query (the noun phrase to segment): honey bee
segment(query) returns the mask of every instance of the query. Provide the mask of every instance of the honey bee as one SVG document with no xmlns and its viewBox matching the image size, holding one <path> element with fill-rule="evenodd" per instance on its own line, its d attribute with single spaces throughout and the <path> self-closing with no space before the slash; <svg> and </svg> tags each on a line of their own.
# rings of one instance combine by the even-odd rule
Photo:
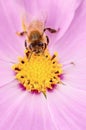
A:
<svg viewBox="0 0 86 130">
<path fill-rule="evenodd" d="M 23 30 L 25 31 L 16 33 L 20 36 L 26 36 L 25 45 L 25 47 L 27 51 L 26 55 L 30 60 L 30 58 L 33 52 L 35 55 L 40 55 L 42 52 L 43 54 L 46 49 L 49 43 L 49 39 L 47 35 L 46 36 L 45 32 L 48 31 L 51 33 L 55 33 L 59 31 L 59 29 L 57 30 L 51 28 L 47 28 L 43 27 L 45 26 L 43 21 L 37 20 L 33 20 L 35 21 L 32 21 L 29 25 L 28 27 L 23 21 Z"/>
</svg>

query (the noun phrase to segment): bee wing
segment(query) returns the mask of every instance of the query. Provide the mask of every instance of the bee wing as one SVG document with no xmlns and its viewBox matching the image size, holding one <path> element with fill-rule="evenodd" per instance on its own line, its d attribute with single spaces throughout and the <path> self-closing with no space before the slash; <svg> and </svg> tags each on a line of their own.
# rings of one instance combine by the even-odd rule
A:
<svg viewBox="0 0 86 130">
<path fill-rule="evenodd" d="M 43 12 L 41 12 L 36 14 L 32 17 L 32 21 L 30 26 L 28 27 L 34 28 L 32 29 L 37 30 L 41 33 L 43 33 L 43 29 L 44 30 L 47 18 L 46 14 Z"/>
<path fill-rule="evenodd" d="M 22 27 L 24 31 L 27 31 L 28 27 L 31 22 L 31 16 L 28 12 L 28 15 L 25 11 L 22 16 Z"/>
<path fill-rule="evenodd" d="M 41 12 L 36 14 L 36 13 L 33 15 L 29 13 L 25 12 L 24 11 L 22 18 L 22 27 L 24 31 L 28 31 L 29 28 L 29 30 L 39 28 L 40 31 L 42 32 L 45 27 L 46 22 L 47 18 L 47 16 L 45 12 Z"/>
<path fill-rule="evenodd" d="M 41 21 L 45 26 L 47 19 L 47 13 L 42 11 L 41 12 L 34 15 L 33 20 L 36 20 Z"/>
</svg>

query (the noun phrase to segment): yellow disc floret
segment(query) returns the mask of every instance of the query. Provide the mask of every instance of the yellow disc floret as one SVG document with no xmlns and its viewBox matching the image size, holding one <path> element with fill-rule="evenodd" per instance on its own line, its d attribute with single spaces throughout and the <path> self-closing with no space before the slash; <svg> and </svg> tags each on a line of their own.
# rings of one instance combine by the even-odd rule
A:
<svg viewBox="0 0 86 130">
<path fill-rule="evenodd" d="M 60 76 L 62 73 L 62 66 L 58 61 L 57 56 L 55 53 L 52 57 L 47 50 L 46 50 L 44 54 L 36 55 L 34 53 L 32 54 L 30 60 L 26 55 L 22 58 L 19 58 L 19 63 L 15 64 L 12 68 L 15 70 L 16 74 L 16 79 L 19 80 L 20 83 L 23 84 L 23 85 L 26 89 L 27 90 L 31 91 L 36 90 L 39 92 L 41 92 L 45 94 L 46 94 L 46 90 L 49 88 L 50 89 L 52 89 L 52 84 L 56 84 L 60 83 Z"/>
</svg>

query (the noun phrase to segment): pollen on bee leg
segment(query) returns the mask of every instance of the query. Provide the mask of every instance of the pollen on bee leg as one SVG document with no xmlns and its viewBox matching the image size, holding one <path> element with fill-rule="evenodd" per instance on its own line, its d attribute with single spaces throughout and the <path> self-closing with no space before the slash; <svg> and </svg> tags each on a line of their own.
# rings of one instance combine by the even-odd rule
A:
<svg viewBox="0 0 86 130">
<path fill-rule="evenodd" d="M 27 29 L 27 27 L 25 23 L 25 16 L 23 16 L 22 21 L 22 27 L 25 32 Z"/>
<path fill-rule="evenodd" d="M 19 61 L 16 65 L 15 63 L 12 68 L 15 72 L 16 79 L 27 89 L 25 90 L 32 91 L 38 91 L 38 93 L 43 93 L 43 94 L 46 98 L 46 91 L 49 89 L 53 90 L 52 84 L 59 84 L 61 80 L 60 76 L 62 73 L 62 65 L 59 63 L 57 54 L 54 54 L 52 57 L 50 54 L 47 50 L 43 53 L 45 54 L 40 54 L 39 56 L 34 54 L 34 53 L 32 54 L 30 59 L 29 61 L 26 55 L 27 50 L 26 52 L 25 50 L 25 56 L 23 58 L 19 58 L 18 57 Z"/>
</svg>

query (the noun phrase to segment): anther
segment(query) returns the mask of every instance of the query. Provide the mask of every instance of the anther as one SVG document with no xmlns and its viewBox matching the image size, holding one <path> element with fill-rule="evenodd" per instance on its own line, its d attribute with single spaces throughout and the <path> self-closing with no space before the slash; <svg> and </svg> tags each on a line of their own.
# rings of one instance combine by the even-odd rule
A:
<svg viewBox="0 0 86 130">
<path fill-rule="evenodd" d="M 55 61 L 52 63 L 55 64 Z"/>
<path fill-rule="evenodd" d="M 57 56 L 54 54 L 51 59 L 52 60 Z"/>
<path fill-rule="evenodd" d="M 24 64 L 25 63 L 22 59 L 21 63 Z"/>
<path fill-rule="evenodd" d="M 24 78 L 24 76 L 21 76 L 21 78 Z"/>
<path fill-rule="evenodd" d="M 59 73 L 59 71 L 56 71 L 55 74 Z"/>
<path fill-rule="evenodd" d="M 46 55 L 46 59 L 48 56 L 49 55 Z"/>
<path fill-rule="evenodd" d="M 20 71 L 20 69 L 16 67 L 15 70 Z"/>
</svg>

